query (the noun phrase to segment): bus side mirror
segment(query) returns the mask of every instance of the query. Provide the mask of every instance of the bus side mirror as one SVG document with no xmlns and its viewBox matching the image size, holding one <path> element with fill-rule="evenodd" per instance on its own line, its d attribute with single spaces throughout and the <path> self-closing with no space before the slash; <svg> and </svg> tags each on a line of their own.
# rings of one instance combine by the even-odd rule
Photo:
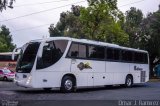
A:
<svg viewBox="0 0 160 106">
<path fill-rule="evenodd" d="M 21 48 L 15 48 L 12 53 L 12 60 L 16 59 L 15 58 L 15 51 L 16 53 L 18 49 L 23 49 Z"/>
</svg>

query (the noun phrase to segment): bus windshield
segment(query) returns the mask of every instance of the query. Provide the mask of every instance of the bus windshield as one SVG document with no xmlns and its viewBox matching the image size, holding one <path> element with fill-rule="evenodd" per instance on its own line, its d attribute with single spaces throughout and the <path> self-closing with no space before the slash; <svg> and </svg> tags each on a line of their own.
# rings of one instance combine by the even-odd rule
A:
<svg viewBox="0 0 160 106">
<path fill-rule="evenodd" d="M 42 57 L 37 59 L 38 60 L 37 63 L 36 69 L 43 69 L 53 65 L 54 64 L 59 61 L 59 60 L 62 56 L 65 51 L 66 47 L 67 47 L 68 41 L 66 40 L 56 40 L 54 41 L 49 41 L 45 42 L 45 45 L 43 46 Z"/>
<path fill-rule="evenodd" d="M 40 43 L 39 42 L 36 42 L 28 44 L 25 50 L 21 49 L 17 65 L 16 71 L 20 73 L 30 73 L 34 64 L 35 60 L 38 50 Z"/>
</svg>

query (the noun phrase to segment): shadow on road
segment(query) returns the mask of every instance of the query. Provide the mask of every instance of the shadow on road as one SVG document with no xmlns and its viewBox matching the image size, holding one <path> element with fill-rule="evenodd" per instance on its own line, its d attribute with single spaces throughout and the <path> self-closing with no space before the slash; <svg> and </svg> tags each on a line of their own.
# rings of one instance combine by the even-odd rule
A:
<svg viewBox="0 0 160 106">
<path fill-rule="evenodd" d="M 82 93 L 91 92 L 98 91 L 107 90 L 111 90 L 126 89 L 130 89 L 139 88 L 148 87 L 148 85 L 144 84 L 140 84 L 142 85 L 133 85 L 133 87 L 131 88 L 126 88 L 123 86 L 117 86 L 119 85 L 115 86 L 107 86 L 103 87 L 105 86 L 101 87 L 89 88 L 85 88 L 77 89 L 76 92 L 72 92 L 75 93 Z M 64 93 L 59 90 L 52 90 L 46 91 L 42 89 L 29 89 L 25 88 L 27 89 L 22 89 L 14 90 L 14 92 L 25 94 L 47 94 L 51 93 L 64 94 Z"/>
<path fill-rule="evenodd" d="M 131 88 L 127 88 L 123 86 L 117 85 L 113 86 L 115 85 L 111 86 L 111 85 L 100 87 L 91 88 L 79 89 L 78 88 L 77 93 L 81 93 L 85 92 L 83 93 L 88 92 L 98 91 L 107 90 L 113 90 L 126 89 L 138 88 L 138 87 L 142 88 L 147 86 L 148 85 L 144 85 L 140 84 L 142 85 L 133 85 L 133 87 Z"/>
</svg>

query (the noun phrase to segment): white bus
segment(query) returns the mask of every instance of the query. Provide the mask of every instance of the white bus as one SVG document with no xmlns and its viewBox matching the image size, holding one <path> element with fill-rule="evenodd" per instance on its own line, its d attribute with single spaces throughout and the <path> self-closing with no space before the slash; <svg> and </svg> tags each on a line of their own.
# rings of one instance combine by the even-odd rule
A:
<svg viewBox="0 0 160 106">
<path fill-rule="evenodd" d="M 41 40 L 37 40 L 31 41 L 23 46 L 24 47 L 18 48 L 21 50 L 17 64 L 16 71 L 15 83 L 20 86 L 25 87 L 38 88 L 42 88 L 46 90 L 49 90 L 53 88 L 60 88 L 64 92 L 69 92 L 73 91 L 77 88 L 87 87 L 91 87 L 109 85 L 114 85 L 116 84 L 121 85 L 126 85 L 126 87 L 130 87 L 134 84 L 147 82 L 149 79 L 149 65 L 148 52 L 143 50 L 134 49 L 120 46 L 118 45 L 101 42 L 97 41 L 93 41 L 84 39 L 79 39 L 64 37 L 52 37 L 45 39 Z M 12 53 L 14 54 L 15 49 Z"/>
</svg>

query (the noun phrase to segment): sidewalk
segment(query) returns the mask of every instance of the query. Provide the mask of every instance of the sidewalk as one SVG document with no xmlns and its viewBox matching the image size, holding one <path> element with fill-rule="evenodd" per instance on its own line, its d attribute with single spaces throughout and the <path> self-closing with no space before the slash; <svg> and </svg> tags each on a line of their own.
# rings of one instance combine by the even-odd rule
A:
<svg viewBox="0 0 160 106">
<path fill-rule="evenodd" d="M 160 82 L 160 79 L 156 78 L 157 79 L 149 79 L 149 82 Z"/>
</svg>

